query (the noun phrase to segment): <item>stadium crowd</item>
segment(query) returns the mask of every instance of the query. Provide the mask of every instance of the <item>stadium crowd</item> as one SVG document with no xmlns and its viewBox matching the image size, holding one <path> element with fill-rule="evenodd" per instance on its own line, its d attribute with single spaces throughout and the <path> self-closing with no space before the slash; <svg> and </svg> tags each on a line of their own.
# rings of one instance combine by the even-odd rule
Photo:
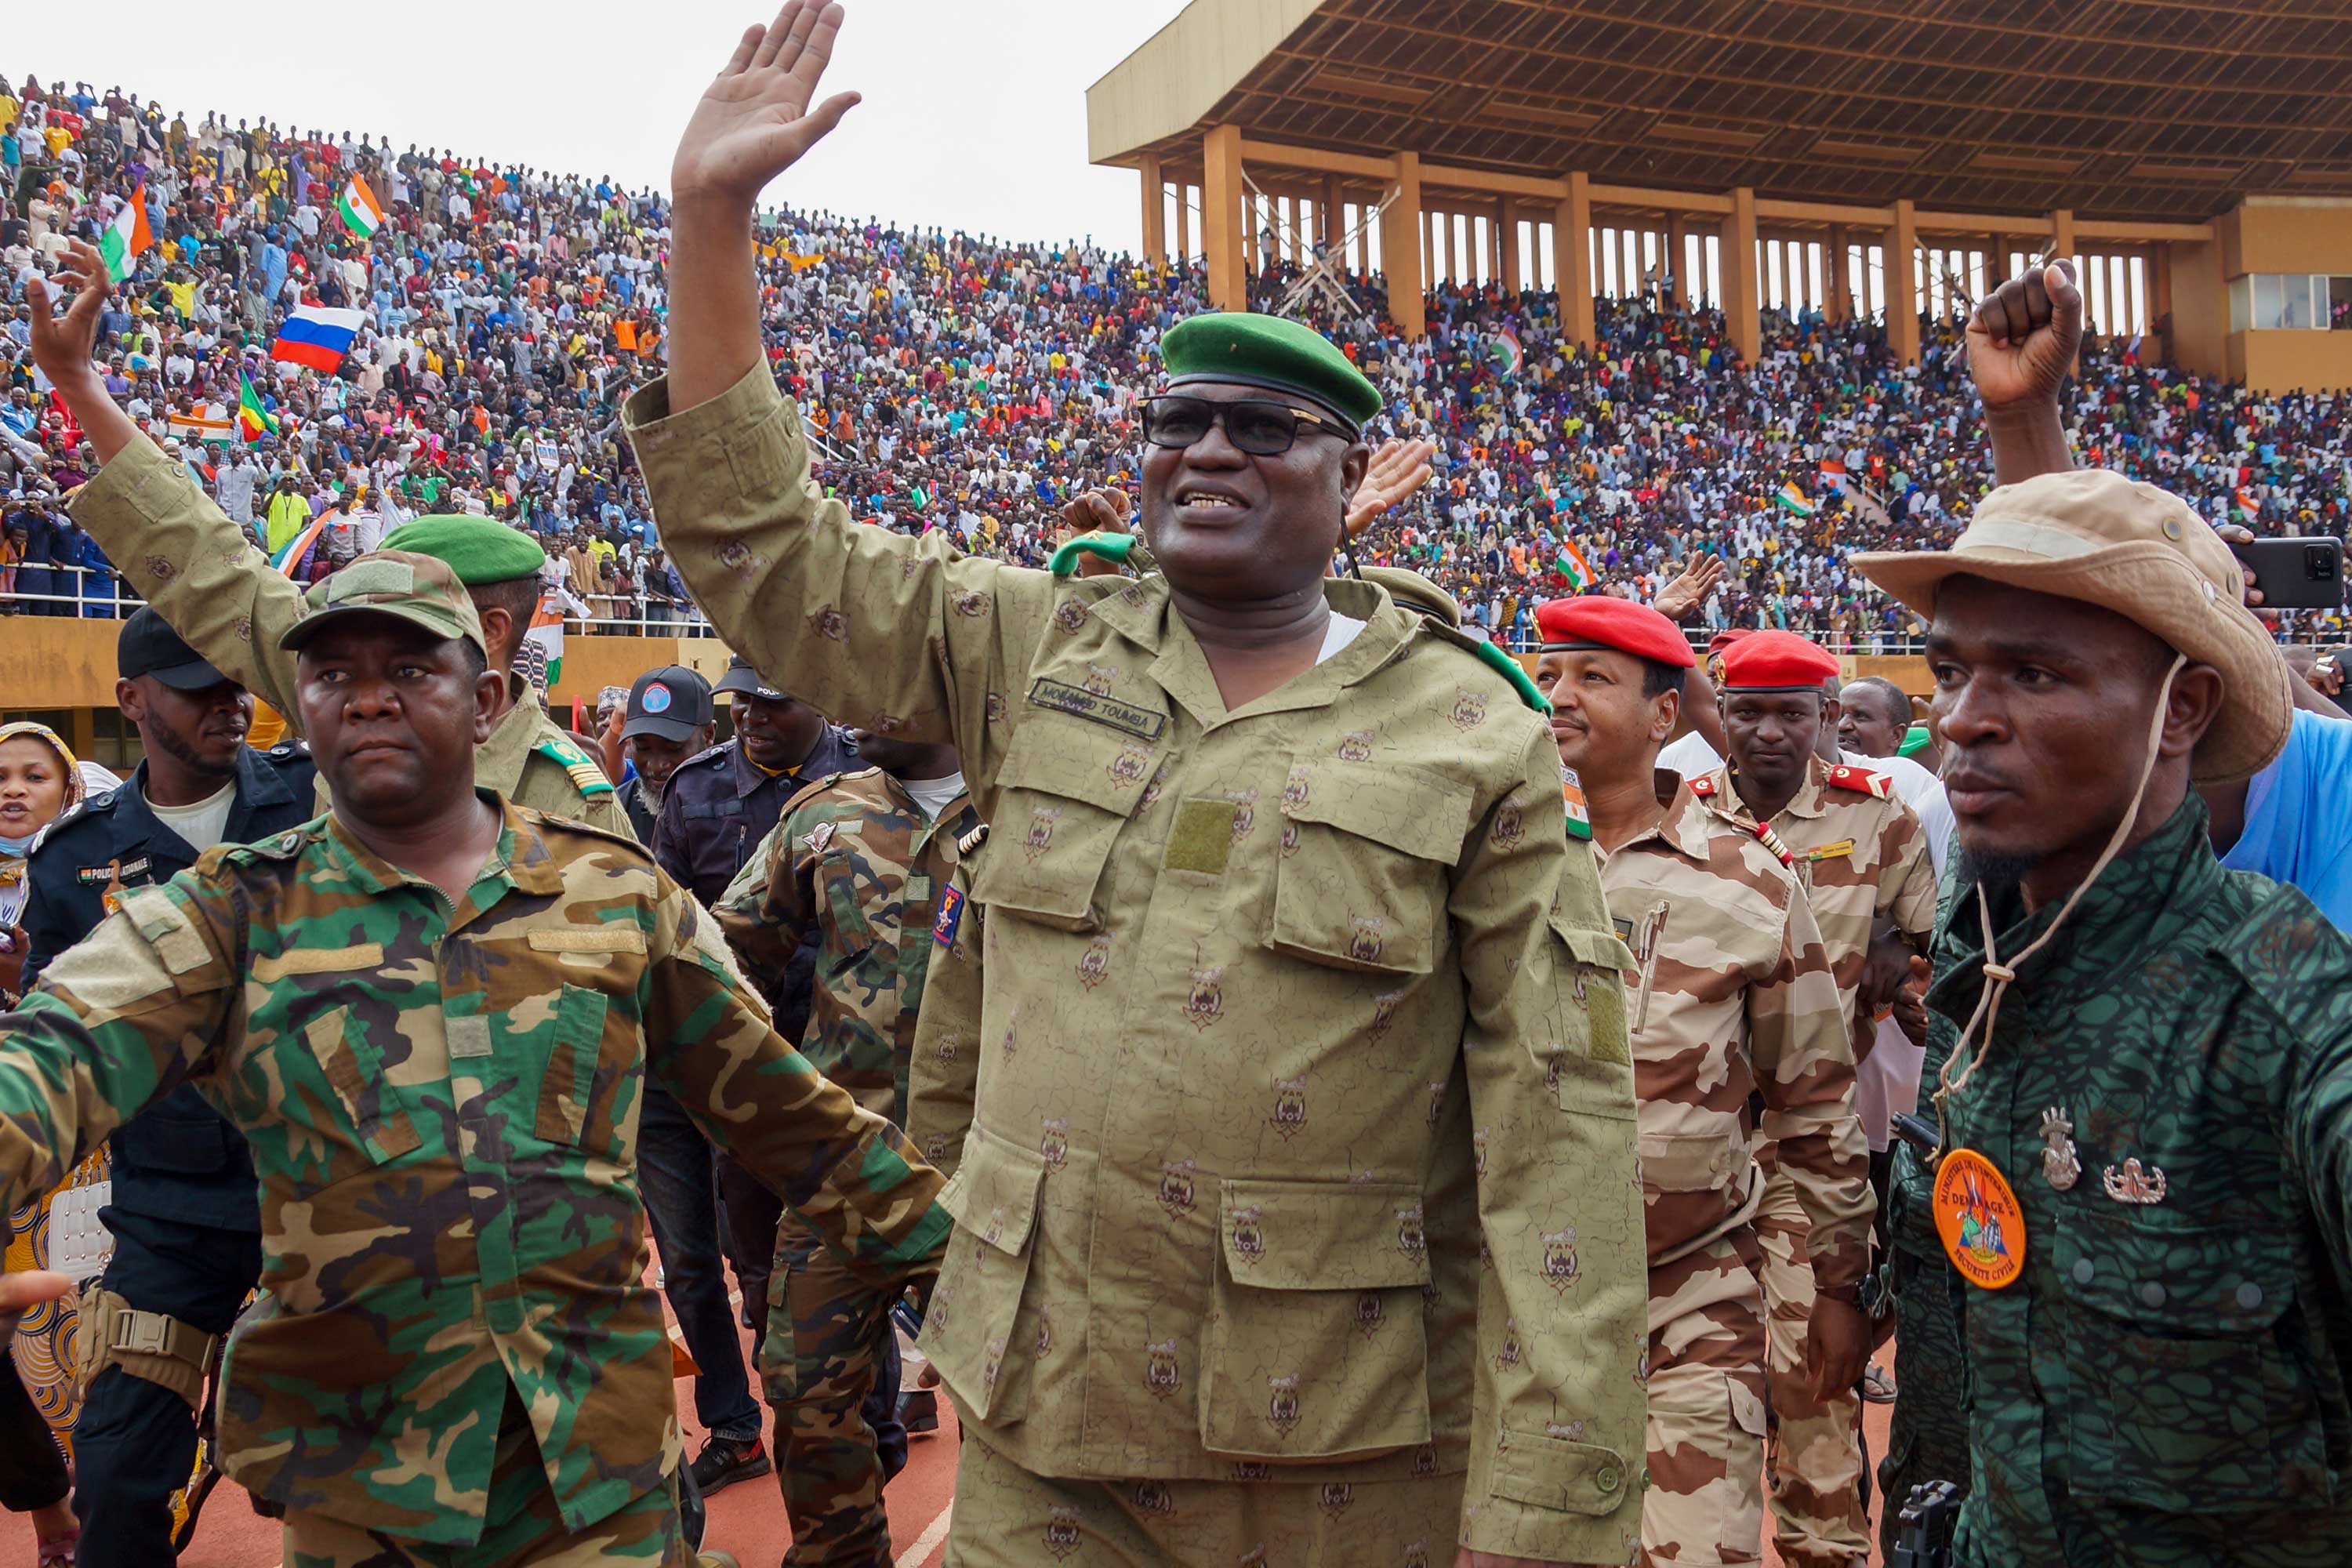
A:
<svg viewBox="0 0 2352 1568">
<path fill-rule="evenodd" d="M 0 297 L 7 608 L 31 614 L 113 614 L 121 580 L 58 501 L 91 469 L 79 434 L 31 363 L 22 289 L 74 237 L 95 239 L 141 195 L 149 236 L 102 330 L 109 387 L 273 553 L 324 510 L 337 515 L 297 572 L 305 576 L 358 554 L 410 515 L 457 510 L 498 517 L 542 538 L 576 612 L 601 621 L 691 621 L 697 614 L 661 547 L 614 411 L 662 363 L 669 211 L 661 194 L 376 139 L 169 110 L 121 91 L 24 79 L 0 92 Z M 1314 313 L 1383 390 L 1375 434 L 1433 438 L 1437 483 L 1359 544 L 1364 563 L 1411 565 L 1446 587 L 1498 641 L 1531 647 L 1535 604 L 1569 584 L 1561 546 L 1571 542 L 1606 591 L 1651 599 L 1695 552 L 1723 552 L 1734 566 L 1701 613 L 1704 626 L 1782 626 L 1847 647 L 1902 638 L 1909 618 L 1849 569 L 1853 552 L 1948 541 L 1991 479 L 1953 322 L 1932 324 L 1920 366 L 1898 367 L 1878 323 L 1769 313 L 1758 363 L 1739 363 L 1715 312 L 1650 297 L 1602 301 L 1600 343 L 1588 353 L 1561 346 L 1555 295 L 1441 284 L 1420 343 L 1394 334 L 1377 279 L 1349 279 L 1356 318 Z M 764 213 L 761 266 L 776 375 L 809 415 L 825 485 L 861 520 L 908 531 L 948 529 L 973 553 L 1037 564 L 1061 534 L 1060 508 L 1090 487 L 1133 484 L 1135 404 L 1153 380 L 1160 334 L 1205 303 L 1199 271 L 1147 267 L 1084 241 L 1041 247 L 777 208 Z M 2119 341 L 2086 352 L 2068 417 L 2087 458 L 2176 487 L 2218 521 L 2245 516 L 2260 532 L 2343 532 L 2352 437 L 2339 395 L 2264 397 L 2147 363 Z M 365 312 L 349 353 L 329 373 L 270 355 L 287 312 L 304 304 Z M 382 222 L 366 239 L 338 208 L 354 175 L 377 197 Z M 269 427 L 244 440 L 235 416 L 248 380 Z M 1278 262 L 1255 280 L 1261 306 L 1287 289 L 1296 269 Z M 2334 617 L 2295 627 L 2332 639 Z"/>
</svg>

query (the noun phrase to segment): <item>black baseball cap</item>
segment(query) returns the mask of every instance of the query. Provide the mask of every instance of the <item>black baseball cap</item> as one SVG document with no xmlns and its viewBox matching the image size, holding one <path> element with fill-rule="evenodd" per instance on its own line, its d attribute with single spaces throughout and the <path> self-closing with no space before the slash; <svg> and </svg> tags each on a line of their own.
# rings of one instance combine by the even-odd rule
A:
<svg viewBox="0 0 2352 1568">
<path fill-rule="evenodd" d="M 691 668 L 676 665 L 651 669 L 636 679 L 630 691 L 622 739 L 646 734 L 678 743 L 689 740 L 697 729 L 713 722 L 713 704 L 710 684 Z"/>
<path fill-rule="evenodd" d="M 151 676 L 172 689 L 186 691 L 201 690 L 223 683 L 227 679 L 182 639 L 152 605 L 142 606 L 125 622 L 118 639 L 118 675 L 123 679 Z"/>
<path fill-rule="evenodd" d="M 714 687 L 714 691 L 744 694 L 772 700 L 788 700 L 788 694 L 770 685 L 755 668 L 741 655 L 731 657 L 727 669 Z"/>
</svg>

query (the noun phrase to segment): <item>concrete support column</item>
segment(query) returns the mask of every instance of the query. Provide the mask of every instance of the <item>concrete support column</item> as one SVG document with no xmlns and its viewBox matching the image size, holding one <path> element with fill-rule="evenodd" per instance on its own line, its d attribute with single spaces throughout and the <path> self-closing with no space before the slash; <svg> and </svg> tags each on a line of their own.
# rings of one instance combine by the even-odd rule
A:
<svg viewBox="0 0 2352 1568">
<path fill-rule="evenodd" d="M 1180 180 L 1175 186 L 1175 232 L 1177 260 L 1180 267 L 1188 265 L 1192 253 L 1190 239 L 1190 213 L 1192 186 Z"/>
<path fill-rule="evenodd" d="M 1160 160 L 1156 155 L 1145 154 L 1140 163 L 1141 192 L 1142 245 L 1144 257 L 1154 266 L 1162 264 L 1166 258 L 1165 225 L 1164 221 L 1165 190 Z"/>
<path fill-rule="evenodd" d="M 1825 244 L 1828 251 L 1827 283 L 1830 297 L 1827 305 L 1828 319 L 1834 323 L 1843 323 L 1852 319 L 1854 313 L 1846 235 L 1843 226 L 1832 226 Z"/>
<path fill-rule="evenodd" d="M 1573 171 L 1567 175 L 1568 194 L 1556 204 L 1553 221 L 1553 268 L 1559 299 L 1562 335 L 1572 344 L 1588 348 L 1597 338 L 1591 238 L 1590 182 L 1588 174 Z"/>
<path fill-rule="evenodd" d="M 2172 241 L 2150 245 L 2148 259 L 2148 298 L 2149 332 L 2140 358 L 2144 364 L 2169 363 L 2173 285 Z"/>
<path fill-rule="evenodd" d="M 2053 228 L 2053 249 L 2055 255 L 2067 260 L 2075 267 L 2078 283 L 2084 282 L 2076 245 L 2074 212 L 2069 209 L 2056 209 L 2051 215 Z"/>
<path fill-rule="evenodd" d="M 1407 341 L 1418 341 L 1425 335 L 1425 307 L 1421 249 L 1423 231 L 1419 154 L 1409 151 L 1397 153 L 1398 195 L 1382 216 L 1381 226 L 1381 267 L 1386 277 L 1390 314 Z"/>
<path fill-rule="evenodd" d="M 1664 278 L 1669 281 L 1668 302 L 1679 307 L 1692 297 L 1690 281 L 1686 277 L 1687 232 L 1682 213 L 1675 212 L 1667 215 L 1666 252 L 1663 270 Z"/>
<path fill-rule="evenodd" d="M 1339 183 L 1336 176 L 1327 176 L 1324 182 L 1318 235 L 1318 241 L 1328 247 L 1336 247 L 1347 232 Z"/>
<path fill-rule="evenodd" d="M 1220 310 L 1236 310 L 1247 308 L 1247 293 L 1245 252 L 1251 237 L 1243 225 L 1242 129 L 1234 123 L 1213 127 L 1203 139 L 1204 172 L 1202 189 L 1202 239 L 1211 303 Z"/>
<path fill-rule="evenodd" d="M 1920 355 L 1920 331 L 1915 256 L 1917 245 L 1915 203 L 1906 197 L 1895 202 L 1895 225 L 1887 237 L 1885 259 L 1885 289 L 1884 309 L 1890 344 L 1899 363 L 1917 364 Z"/>
<path fill-rule="evenodd" d="M 1516 297 L 1523 288 L 1523 267 L 1517 223 L 1507 200 L 1497 204 L 1496 219 L 1500 253 L 1499 271 L 1503 289 L 1507 295 Z"/>
<path fill-rule="evenodd" d="M 1742 360 L 1753 365 L 1760 352 L 1759 290 L 1758 237 L 1754 191 L 1749 187 L 1738 187 L 1732 192 L 1732 208 L 1725 222 L 1720 246 L 1723 275 L 1723 307 L 1728 335 Z"/>
</svg>

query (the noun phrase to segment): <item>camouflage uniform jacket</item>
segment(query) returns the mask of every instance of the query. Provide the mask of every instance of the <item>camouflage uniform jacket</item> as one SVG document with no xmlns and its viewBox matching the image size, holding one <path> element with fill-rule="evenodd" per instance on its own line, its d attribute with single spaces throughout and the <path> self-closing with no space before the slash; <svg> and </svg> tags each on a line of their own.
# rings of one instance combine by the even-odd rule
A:
<svg viewBox="0 0 2352 1568">
<path fill-rule="evenodd" d="M 126 446 L 76 498 L 72 512 L 135 587 L 207 662 L 299 727 L 295 654 L 279 648 L 278 638 L 303 613 L 303 588 L 270 567 L 245 533 L 194 486 L 185 468 L 144 439 Z M 543 712 L 527 684 L 509 675 L 511 705 L 476 752 L 476 784 L 525 806 L 587 822 L 610 833 L 635 837 L 617 794 L 596 763 Z M 320 773 L 316 787 L 320 812 L 329 805 L 327 780 Z"/>
<path fill-rule="evenodd" d="M 927 977 L 909 1062 L 905 1131 L 922 1158 L 950 1178 L 960 1167 L 978 1092 L 987 910 L 969 898 L 970 859 L 960 853 L 931 926 Z"/>
<path fill-rule="evenodd" d="M 1882 775 L 1847 763 L 1832 766 L 1816 757 L 1810 762 L 1810 777 L 1768 825 L 1788 848 L 1829 952 L 1841 997 L 1850 1017 L 1873 938 L 1892 929 L 1912 938 L 1923 952 L 1935 923 L 1937 886 L 1925 833 L 1916 816 Z M 1738 796 L 1728 763 L 1692 784 L 1694 791 L 1718 813 L 1736 822 L 1753 824 L 1753 814 Z M 1875 1030 L 1875 1019 L 1853 1019 L 1857 1050 L 1865 1049 Z"/>
<path fill-rule="evenodd" d="M 751 983 L 781 1010 L 777 990 L 806 937 L 816 938 L 814 985 L 800 1048 L 811 1064 L 875 1113 L 902 1126 L 916 1022 L 922 1001 L 937 903 L 945 888 L 959 823 L 977 816 L 961 795 L 932 822 L 890 773 L 870 768 L 816 781 L 786 802 L 780 821 L 713 909 L 720 927 Z"/>
<path fill-rule="evenodd" d="M 1360 582 L 1327 582 L 1328 603 L 1367 625 L 1344 650 L 1234 712 L 1160 576 L 1055 578 L 851 521 L 809 484 L 797 413 L 760 369 L 723 395 L 672 418 L 658 383 L 625 410 L 673 559 L 730 644 L 831 713 L 879 731 L 955 743 L 992 837 L 974 863 L 971 896 L 989 908 L 978 1108 L 947 1203 L 958 1222 L 923 1339 L 969 1423 L 1011 1462 L 1043 1476 L 1350 1482 L 1468 1470 L 1460 1539 L 1475 1547 L 1572 1562 L 1624 1561 L 1638 1538 L 1647 1287 L 1618 942 L 1586 844 L 1568 842 L 1557 752 L 1547 725 L 1461 635 Z"/>
<path fill-rule="evenodd" d="M 2019 964 L 1976 1077 L 1946 1102 L 1948 1147 L 1977 1150 L 2004 1173 L 2023 1211 L 2023 1274 L 2003 1289 L 1960 1286 L 1973 1472 L 1958 1559 L 1978 1568 L 2073 1568 L 2123 1563 L 2157 1568 L 2303 1568 L 2352 1558 L 2352 944 L 2297 890 L 2215 863 L 2203 804 L 2192 794 L 2162 830 L 2116 860 L 2076 906 L 2052 945 Z M 1984 951 L 1976 896 L 1962 892 L 1937 944 L 1930 1009 L 1962 1023 L 1977 1006 Z M 2023 952 L 2056 914 L 2054 904 L 2028 916 L 2014 890 L 1992 900 L 2003 957 Z"/>
<path fill-rule="evenodd" d="M 578 1531 L 663 1483 L 677 1460 L 670 1347 L 652 1289 L 635 1168 L 636 1114 L 648 1066 L 710 1134 L 766 1179 L 877 1282 L 929 1268 L 948 1229 L 936 1173 L 905 1157 L 899 1134 L 822 1079 L 772 1028 L 707 916 L 629 840 L 509 805 L 496 853 L 457 904 L 367 852 L 331 816 L 256 846 L 221 847 L 163 886 L 134 889 L 89 939 L 58 957 L 19 1012 L 0 1020 L 0 1184 L 12 1205 L 47 1189 L 113 1128 L 186 1080 L 247 1135 L 261 1188 L 265 1305 L 237 1325 L 226 1355 L 217 1436 L 225 1470 L 257 1496 L 406 1540 L 463 1546 L 478 1539 L 509 1384 L 529 1413 L 548 1482 L 567 1527 Z"/>
<path fill-rule="evenodd" d="M 1640 1114 L 1640 1147 L 1651 1266 L 1670 1262 L 1751 1221 L 1764 1190 L 1750 1152 L 1749 1096 L 1759 1092 L 1766 1108 L 1759 1131 L 1793 1180 L 1812 1225 L 1811 1259 L 1822 1288 L 1855 1283 L 1865 1270 L 1873 1205 L 1867 1180 L 1867 1150 L 1853 1107 L 1853 1058 L 1826 951 L 1794 876 L 1755 836 L 1707 812 L 1675 773 L 1660 771 L 1657 784 L 1666 810 L 1657 827 L 1605 854 L 1600 875 L 1616 926 L 1637 966 L 1626 975 Z"/>
</svg>

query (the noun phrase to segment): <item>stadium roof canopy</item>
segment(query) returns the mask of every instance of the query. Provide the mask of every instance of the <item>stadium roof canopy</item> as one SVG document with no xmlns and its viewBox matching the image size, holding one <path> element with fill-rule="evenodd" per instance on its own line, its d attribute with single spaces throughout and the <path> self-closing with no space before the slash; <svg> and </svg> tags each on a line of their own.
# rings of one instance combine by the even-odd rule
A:
<svg viewBox="0 0 2352 1568">
<path fill-rule="evenodd" d="M 1088 90 L 1090 158 L 1097 163 L 1197 163 L 1204 129 L 1234 122 L 1251 139 L 1355 153 L 1408 148 L 1433 163 L 1528 175 L 1581 171 L 1597 182 L 1701 192 L 1750 186 L 1759 197 L 1884 205 L 1900 197 L 1958 212 L 2074 211 L 2083 216 L 2200 222 L 2254 193 L 2352 197 L 2352 5 L 2338 0 L 1193 0 L 1179 16 Z"/>
</svg>

